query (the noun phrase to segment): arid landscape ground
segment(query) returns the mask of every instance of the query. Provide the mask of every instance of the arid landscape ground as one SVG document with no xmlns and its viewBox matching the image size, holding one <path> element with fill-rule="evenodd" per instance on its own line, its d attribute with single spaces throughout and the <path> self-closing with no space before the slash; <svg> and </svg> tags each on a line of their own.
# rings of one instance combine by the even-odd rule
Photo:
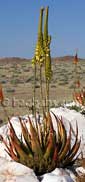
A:
<svg viewBox="0 0 85 182">
<path fill-rule="evenodd" d="M 31 112 L 32 101 L 33 97 L 33 85 L 34 79 L 33 74 L 33 69 L 32 64 L 30 59 L 24 59 L 18 58 L 14 57 L 16 58 L 1 58 L 0 61 L 0 83 L 2 84 L 4 95 L 4 103 L 6 107 L 4 108 L 6 109 L 9 116 L 16 115 L 24 115 Z M 52 80 L 50 84 L 50 103 L 51 107 L 58 106 L 66 102 L 72 101 L 73 97 L 72 95 L 73 93 L 74 88 L 73 84 L 74 82 L 74 70 L 73 57 L 71 56 L 64 56 L 66 57 L 54 58 L 52 60 L 52 65 L 53 75 Z M 81 87 L 85 89 L 85 60 L 83 59 L 79 59 L 79 73 L 81 85 Z M 36 86 L 37 90 L 36 92 L 37 96 L 37 108 L 40 109 L 40 104 L 39 99 L 40 101 L 39 92 L 39 87 L 40 87 L 38 79 L 37 78 L 37 82 Z M 4 113 L 3 108 L 0 107 L 1 112 L 0 117 L 2 120 L 6 121 L 6 117 Z M 39 74 L 37 69 L 37 75 Z M 44 85 L 44 80 L 43 82 L 43 87 Z"/>
</svg>

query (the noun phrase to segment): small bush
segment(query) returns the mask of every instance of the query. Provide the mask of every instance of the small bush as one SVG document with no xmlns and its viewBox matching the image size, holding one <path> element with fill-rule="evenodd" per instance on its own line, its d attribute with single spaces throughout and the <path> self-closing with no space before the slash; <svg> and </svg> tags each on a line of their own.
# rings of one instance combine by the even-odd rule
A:
<svg viewBox="0 0 85 182">
<path fill-rule="evenodd" d="M 76 105 L 72 106 L 67 107 L 72 110 L 74 110 L 78 112 L 82 111 L 81 110 L 81 107 L 80 107 Z"/>
</svg>

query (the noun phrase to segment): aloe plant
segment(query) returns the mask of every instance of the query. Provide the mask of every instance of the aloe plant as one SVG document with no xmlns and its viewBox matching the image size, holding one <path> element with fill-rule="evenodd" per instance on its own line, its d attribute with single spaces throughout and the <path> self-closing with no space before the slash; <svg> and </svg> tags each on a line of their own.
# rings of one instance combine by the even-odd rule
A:
<svg viewBox="0 0 85 182">
<path fill-rule="evenodd" d="M 32 120 L 28 116 L 28 122 L 27 124 L 23 122 L 21 118 L 19 118 L 22 131 L 22 140 L 20 140 L 17 136 L 15 131 L 10 121 L 9 122 L 9 127 L 10 133 L 8 137 L 8 142 L 6 141 L 1 137 L 0 137 L 5 145 L 7 153 L 9 154 L 12 159 L 29 167 L 33 169 L 37 175 L 40 175 L 53 170 L 57 167 L 65 167 L 74 163 L 76 158 L 75 157 L 77 153 L 80 146 L 80 140 L 78 140 L 78 128 L 77 124 L 76 127 L 75 140 L 73 145 L 71 145 L 71 138 L 74 131 L 70 123 L 69 135 L 67 137 L 67 134 L 62 118 L 60 119 L 53 113 L 54 116 L 56 121 L 57 127 L 56 132 L 53 127 L 53 123 L 50 112 L 44 116 L 43 122 L 42 120 L 42 125 L 38 124 L 38 131 L 36 128 Z M 29 122 L 30 128 L 28 132 L 27 126 Z"/>
</svg>

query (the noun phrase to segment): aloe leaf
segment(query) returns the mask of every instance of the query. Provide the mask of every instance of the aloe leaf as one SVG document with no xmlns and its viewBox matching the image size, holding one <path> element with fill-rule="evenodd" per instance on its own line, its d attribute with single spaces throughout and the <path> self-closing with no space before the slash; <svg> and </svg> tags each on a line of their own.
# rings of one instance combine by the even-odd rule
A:
<svg viewBox="0 0 85 182">
<path fill-rule="evenodd" d="M 38 134 L 33 126 L 31 121 L 29 117 L 30 130 L 31 140 L 31 144 L 33 153 L 34 153 L 40 156 L 42 155 L 42 152 L 39 140 L 38 138 L 39 138 Z"/>
<path fill-rule="evenodd" d="M 62 121 L 61 119 L 59 123 L 60 123 L 60 135 L 59 133 L 61 140 L 61 147 L 59 152 L 59 156 L 61 154 L 65 146 L 67 139 L 67 135 L 65 127 Z"/>
<path fill-rule="evenodd" d="M 26 126 L 26 124 L 21 121 L 21 118 L 20 121 L 21 126 L 22 130 L 22 133 L 27 146 L 27 148 L 30 154 L 31 152 L 32 156 L 33 154 L 31 147 L 31 144 L 29 132 Z"/>
<path fill-rule="evenodd" d="M 49 159 L 53 157 L 53 155 L 55 148 L 55 143 L 56 145 L 55 139 L 56 141 L 55 137 L 55 133 L 53 129 L 53 131 L 51 130 L 49 130 L 48 143 L 45 154 L 44 155 L 45 160 L 46 159 L 50 158 Z"/>
<path fill-rule="evenodd" d="M 72 151 L 71 155 L 67 157 L 63 163 L 64 166 L 66 166 L 70 164 L 73 160 L 73 159 L 76 155 L 78 151 L 80 146 L 81 140 L 78 142 L 77 142 L 75 146 L 73 151 Z"/>
<path fill-rule="evenodd" d="M 62 161 L 66 155 L 69 150 L 69 149 L 71 142 L 71 126 L 70 128 L 69 135 L 66 142 L 65 146 L 62 152 L 59 156 L 59 161 Z"/>
</svg>

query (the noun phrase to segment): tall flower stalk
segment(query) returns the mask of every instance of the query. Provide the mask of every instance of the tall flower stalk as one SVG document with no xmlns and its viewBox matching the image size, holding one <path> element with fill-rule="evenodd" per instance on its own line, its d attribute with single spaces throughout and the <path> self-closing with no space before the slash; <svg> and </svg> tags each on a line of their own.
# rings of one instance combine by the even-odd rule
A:
<svg viewBox="0 0 85 182">
<path fill-rule="evenodd" d="M 33 108 L 32 109 L 34 117 L 36 118 L 36 61 L 33 67 L 34 69 L 34 80 L 33 87 L 34 85 L 33 90 L 33 102 L 32 100 L 33 104 L 32 102 Z"/>
<path fill-rule="evenodd" d="M 35 68 L 38 64 L 40 72 L 39 74 L 40 76 L 40 89 L 41 101 L 43 113 L 44 114 L 43 98 L 43 94 L 42 81 L 42 67 L 44 63 L 45 55 L 44 55 L 43 40 L 43 34 L 42 30 L 43 26 L 42 27 L 43 23 L 43 14 L 44 8 L 41 8 L 40 13 L 39 23 L 38 30 L 38 38 L 36 46 L 35 53 L 33 61 L 34 66 Z M 34 75 L 35 78 L 36 76 L 36 71 L 38 70 L 35 70 Z M 34 86 L 35 88 L 35 83 Z"/>
<path fill-rule="evenodd" d="M 44 24 L 44 32 L 43 39 L 45 54 L 45 73 L 46 87 L 46 104 L 47 112 L 49 112 L 49 86 L 52 75 L 51 64 L 51 59 L 50 50 L 51 36 L 48 35 L 48 15 L 49 9 L 47 6 L 46 10 Z"/>
<path fill-rule="evenodd" d="M 80 88 L 80 77 L 78 71 L 78 62 L 79 62 L 77 54 L 77 52 L 74 58 L 74 92 L 76 92 L 76 90 Z"/>
</svg>

